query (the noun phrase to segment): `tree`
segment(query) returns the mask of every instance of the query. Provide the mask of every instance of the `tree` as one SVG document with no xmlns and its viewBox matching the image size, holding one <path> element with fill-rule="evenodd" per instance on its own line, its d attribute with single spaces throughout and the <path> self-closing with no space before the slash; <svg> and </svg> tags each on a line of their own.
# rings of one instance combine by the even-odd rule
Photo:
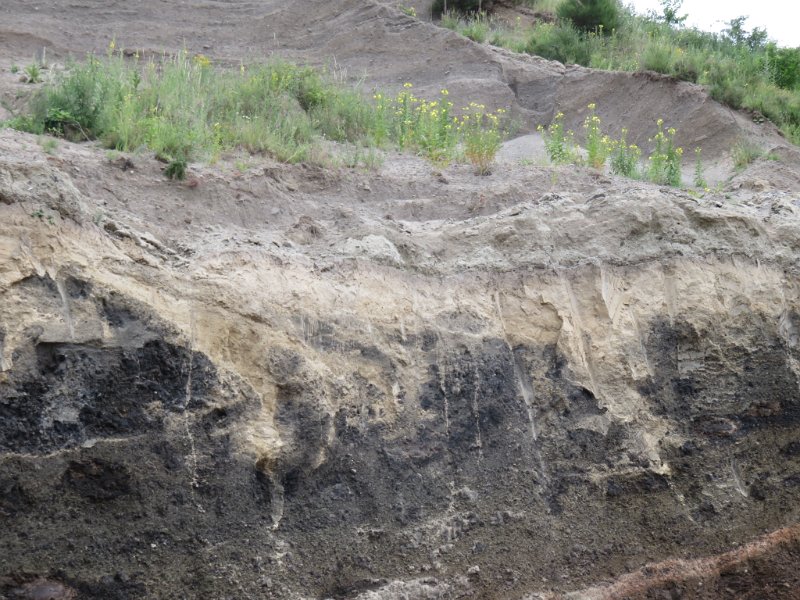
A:
<svg viewBox="0 0 800 600">
<path fill-rule="evenodd" d="M 756 27 L 750 33 L 745 29 L 744 25 L 748 17 L 746 16 L 740 16 L 726 23 L 728 27 L 722 31 L 723 38 L 737 46 L 746 47 L 752 50 L 762 49 L 766 45 L 768 33 L 765 29 Z"/>
<path fill-rule="evenodd" d="M 679 12 L 683 3 L 683 0 L 660 0 L 660 4 L 662 8 L 662 15 L 657 19 L 668 25 L 673 26 L 681 26 L 686 20 L 689 14 L 685 14 L 679 17 Z"/>
<path fill-rule="evenodd" d="M 571 21 L 575 27 L 584 31 L 595 31 L 602 30 L 606 35 L 619 27 L 620 17 L 619 5 L 617 0 L 564 0 L 557 9 L 557 15 L 562 19 Z"/>
</svg>

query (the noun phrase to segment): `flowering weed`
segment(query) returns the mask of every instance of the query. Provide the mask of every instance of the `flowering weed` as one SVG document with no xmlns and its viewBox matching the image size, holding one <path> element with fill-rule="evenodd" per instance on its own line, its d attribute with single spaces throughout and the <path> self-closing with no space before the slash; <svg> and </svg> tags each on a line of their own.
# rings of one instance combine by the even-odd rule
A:
<svg viewBox="0 0 800 600">
<path fill-rule="evenodd" d="M 694 179 L 694 186 L 705 190 L 708 186 L 704 175 L 704 171 L 702 163 L 701 156 L 702 150 L 698 146 L 695 150 L 695 156 Z"/>
<path fill-rule="evenodd" d="M 639 174 L 639 164 L 641 156 L 641 149 L 635 144 L 628 144 L 627 139 L 628 129 L 622 128 L 620 139 L 611 141 L 610 148 L 610 165 L 612 173 L 630 178 L 638 178 Z"/>
<path fill-rule="evenodd" d="M 658 119 L 657 124 L 658 131 L 651 140 L 655 146 L 654 150 L 648 159 L 647 177 L 651 182 L 663 185 L 668 185 L 677 187 L 681 185 L 681 164 L 683 149 L 674 145 L 674 137 L 677 131 L 673 128 L 664 129 L 664 119 Z"/>
<path fill-rule="evenodd" d="M 663 119 L 657 120 L 657 132 L 650 141 L 654 143 L 654 149 L 647 161 L 647 167 L 643 173 L 640 169 L 641 149 L 627 140 L 628 130 L 623 128 L 619 139 L 613 139 L 603 133 L 601 119 L 596 113 L 596 105 L 592 103 L 588 105 L 589 112 L 584 121 L 584 127 L 586 131 L 586 153 L 588 165 L 601 170 L 608 161 L 612 173 L 631 178 L 645 177 L 650 181 L 661 185 L 680 186 L 683 149 L 675 144 L 676 129 L 672 128 L 665 129 Z M 564 129 L 563 121 L 564 115 L 559 112 L 547 128 L 539 126 L 549 158 L 554 164 L 579 163 L 579 150 L 574 142 L 573 133 Z M 706 188 L 701 161 L 701 151 L 698 147 L 695 151 L 695 186 Z"/>
<path fill-rule="evenodd" d="M 536 129 L 542 134 L 549 159 L 555 164 L 562 164 L 577 163 L 579 156 L 577 147 L 574 141 L 574 132 L 570 131 L 565 131 L 563 123 L 564 114 L 560 112 L 555 115 L 555 117 L 546 130 L 541 124 Z"/>
<path fill-rule="evenodd" d="M 596 103 L 591 103 L 587 106 L 590 112 L 587 116 L 583 125 L 586 132 L 586 141 L 587 159 L 590 166 L 597 169 L 603 169 L 609 152 L 610 139 L 602 134 L 601 123 L 601 119 L 596 113 Z"/>
<path fill-rule="evenodd" d="M 499 108 L 496 112 L 487 112 L 485 105 L 472 103 L 465 110 L 463 115 L 458 123 L 458 130 L 462 137 L 465 156 L 475 168 L 477 175 L 488 175 L 491 171 L 491 166 L 500 147 L 504 136 L 500 125 L 501 119 L 505 111 Z"/>
</svg>

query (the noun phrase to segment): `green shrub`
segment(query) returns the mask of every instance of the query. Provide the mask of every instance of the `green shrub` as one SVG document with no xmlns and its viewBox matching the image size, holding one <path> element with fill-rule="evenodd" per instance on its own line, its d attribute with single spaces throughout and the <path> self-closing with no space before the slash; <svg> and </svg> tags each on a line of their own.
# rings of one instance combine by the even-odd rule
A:
<svg viewBox="0 0 800 600">
<path fill-rule="evenodd" d="M 170 161 L 165 170 L 165 174 L 169 179 L 180 180 L 184 180 L 186 175 L 187 166 L 187 161 L 184 159 L 175 159 Z"/>
<path fill-rule="evenodd" d="M 679 48 L 671 67 L 671 74 L 680 80 L 689 81 L 693 83 L 698 83 L 702 70 L 694 54 L 684 51 Z M 701 58 L 700 64 L 703 63 Z"/>
<path fill-rule="evenodd" d="M 722 62 L 714 61 L 707 66 L 705 82 L 708 86 L 709 94 L 716 100 L 733 108 L 742 108 L 745 96 L 745 89 L 744 82 L 737 77 L 734 68 L 726 61 Z"/>
<path fill-rule="evenodd" d="M 484 43 L 489 35 L 490 29 L 486 16 L 482 13 L 478 13 L 474 19 L 471 19 L 459 30 L 462 35 L 478 43 Z"/>
<path fill-rule="evenodd" d="M 673 56 L 673 48 L 668 44 L 656 39 L 647 45 L 642 57 L 642 67 L 646 70 L 653 71 L 664 74 L 669 74 L 672 72 Z"/>
<path fill-rule="evenodd" d="M 588 66 L 591 60 L 590 48 L 585 42 L 581 33 L 568 23 L 540 23 L 535 26 L 526 46 L 526 52 L 566 64 L 573 63 Z"/>
<path fill-rule="evenodd" d="M 800 48 L 778 48 L 773 42 L 767 45 L 766 51 L 768 70 L 770 78 L 774 84 L 783 89 L 792 90 L 797 88 L 800 81 Z"/>
<path fill-rule="evenodd" d="M 557 15 L 562 19 L 569 20 L 579 29 L 585 31 L 600 31 L 609 34 L 620 26 L 620 9 L 617 0 L 564 0 L 557 9 Z"/>
<path fill-rule="evenodd" d="M 39 83 L 43 80 L 42 67 L 38 63 L 34 62 L 25 67 L 26 82 L 32 84 Z"/>
</svg>

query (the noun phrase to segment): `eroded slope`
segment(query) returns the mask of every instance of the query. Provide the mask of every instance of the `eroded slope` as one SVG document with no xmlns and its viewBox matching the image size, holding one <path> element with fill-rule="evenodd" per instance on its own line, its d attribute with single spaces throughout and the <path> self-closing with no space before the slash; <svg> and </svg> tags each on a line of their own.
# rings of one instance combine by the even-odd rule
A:
<svg viewBox="0 0 800 600">
<path fill-rule="evenodd" d="M 457 165 L 439 173 L 414 158 L 395 156 L 376 174 L 268 164 L 243 174 L 224 165 L 198 170 L 192 187 L 164 181 L 154 161 L 133 157 L 135 167 L 124 171 L 92 147 L 64 144 L 57 157 L 47 157 L 28 135 L 3 132 L 0 171 L 3 229 L 0 235 L 2 404 L 0 509 L 4 515 L 2 588 L 9 597 L 33 598 L 42 591 L 86 598 L 199 597 L 343 598 L 538 597 L 585 589 L 573 597 L 646 597 L 648 588 L 692 595 L 700 582 L 748 567 L 733 559 L 697 563 L 696 580 L 666 576 L 609 592 L 602 584 L 651 562 L 714 556 L 787 526 L 789 533 L 742 557 L 767 567 L 718 588 L 722 598 L 772 588 L 788 599 L 798 586 L 792 565 L 800 479 L 798 370 L 797 197 L 793 191 L 741 189 L 703 198 L 570 168 L 514 167 L 484 179 Z"/>
</svg>

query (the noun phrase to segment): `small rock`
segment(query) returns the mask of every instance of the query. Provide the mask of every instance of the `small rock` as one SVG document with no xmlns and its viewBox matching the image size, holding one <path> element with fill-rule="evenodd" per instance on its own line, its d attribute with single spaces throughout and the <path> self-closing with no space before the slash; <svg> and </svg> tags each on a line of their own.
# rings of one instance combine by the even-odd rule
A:
<svg viewBox="0 0 800 600">
<path fill-rule="evenodd" d="M 382 236 L 371 234 L 361 239 L 348 238 L 344 245 L 344 251 L 349 254 L 360 254 L 379 261 L 400 265 L 404 263 L 402 257 L 394 244 L 386 238 Z"/>
<path fill-rule="evenodd" d="M 16 598 L 20 600 L 71 600 L 77 597 L 75 591 L 58 582 L 41 580 L 26 584 L 16 589 L 12 590 L 12 598 Z"/>
</svg>

